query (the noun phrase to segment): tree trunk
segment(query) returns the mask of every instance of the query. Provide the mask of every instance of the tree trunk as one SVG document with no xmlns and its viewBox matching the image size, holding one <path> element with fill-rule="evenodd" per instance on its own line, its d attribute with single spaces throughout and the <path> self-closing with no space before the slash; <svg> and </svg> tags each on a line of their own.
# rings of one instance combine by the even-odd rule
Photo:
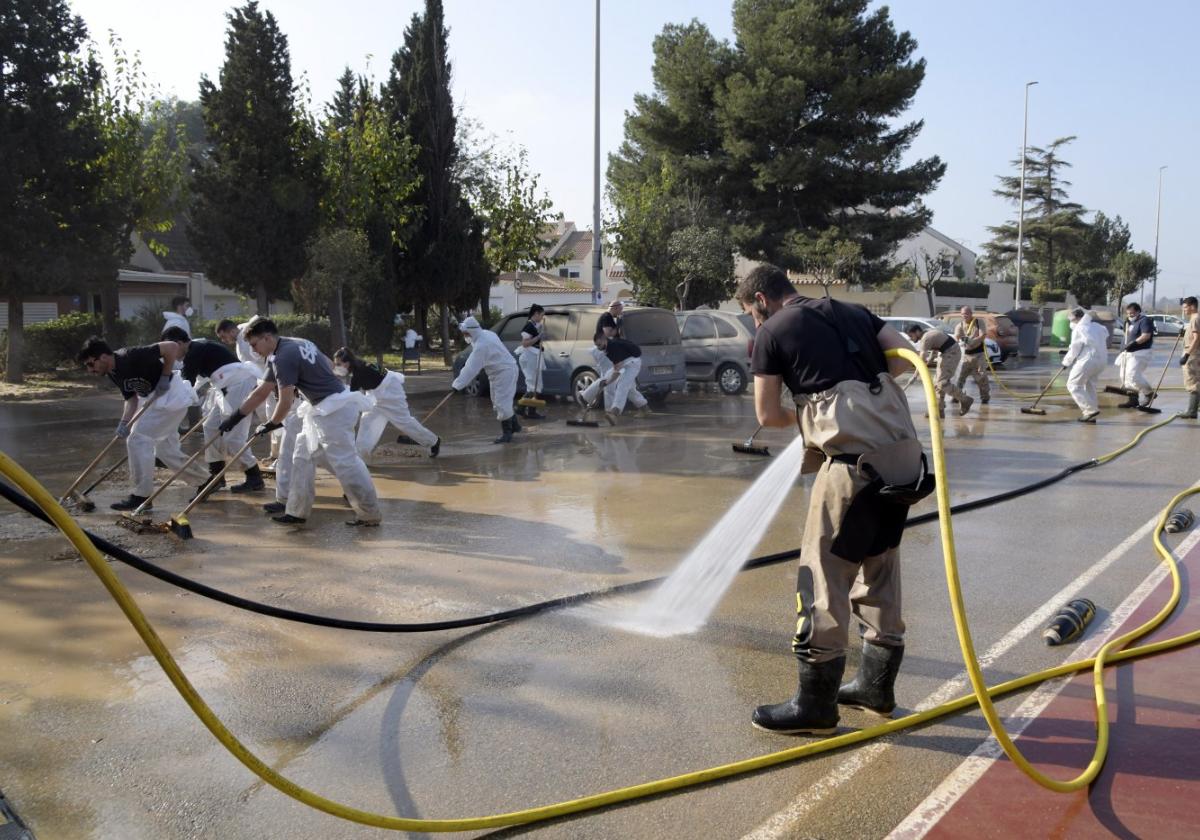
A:
<svg viewBox="0 0 1200 840">
<path fill-rule="evenodd" d="M 440 329 L 442 342 L 443 358 L 444 363 L 447 367 L 451 367 L 453 363 L 452 350 L 450 342 L 449 329 L 449 304 L 443 303 L 441 307 Z"/>
<path fill-rule="evenodd" d="M 119 305 L 119 278 L 115 276 L 102 278 L 99 283 L 101 310 L 102 332 L 106 339 L 111 342 L 115 341 L 119 343 L 121 339 L 118 335 Z"/>
<path fill-rule="evenodd" d="M 337 282 L 330 310 L 332 339 L 334 346 L 331 351 L 339 348 L 348 346 L 343 303 L 342 284 Z"/>
<path fill-rule="evenodd" d="M 932 285 L 926 285 L 925 289 L 927 300 L 929 317 L 934 317 L 935 313 L 934 290 Z"/>
<path fill-rule="evenodd" d="M 265 284 L 260 281 L 257 285 L 256 293 L 257 301 L 257 313 L 265 317 L 269 315 L 269 298 Z"/>
<path fill-rule="evenodd" d="M 19 384 L 23 383 L 25 340 L 24 336 L 23 319 L 24 310 L 23 299 L 20 295 L 12 294 L 8 299 L 7 358 L 5 374 L 5 382 L 12 384 Z"/>
</svg>

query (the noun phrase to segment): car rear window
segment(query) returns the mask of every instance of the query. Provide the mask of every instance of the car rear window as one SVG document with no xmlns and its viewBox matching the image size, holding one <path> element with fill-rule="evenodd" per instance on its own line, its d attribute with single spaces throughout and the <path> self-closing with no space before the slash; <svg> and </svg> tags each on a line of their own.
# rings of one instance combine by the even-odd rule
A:
<svg viewBox="0 0 1200 840">
<path fill-rule="evenodd" d="M 630 311 L 624 315 L 623 324 L 625 337 L 642 347 L 651 346 L 676 345 L 680 344 L 680 335 L 675 316 L 671 313 L 659 310 Z"/>
<path fill-rule="evenodd" d="M 569 315 L 565 313 L 548 313 L 545 317 L 542 327 L 543 338 L 547 341 L 560 341 L 565 340 L 567 332 L 569 320 Z"/>
<path fill-rule="evenodd" d="M 743 313 L 736 316 L 737 318 L 746 328 L 752 335 L 755 333 L 757 328 L 751 315 L 746 313 Z"/>
<path fill-rule="evenodd" d="M 686 318 L 681 335 L 682 339 L 713 339 L 716 335 L 712 317 L 705 315 L 691 315 Z"/>
<path fill-rule="evenodd" d="M 730 323 L 723 318 L 713 318 L 717 328 L 717 334 L 718 338 L 737 338 L 739 334 L 736 328 Z"/>
</svg>

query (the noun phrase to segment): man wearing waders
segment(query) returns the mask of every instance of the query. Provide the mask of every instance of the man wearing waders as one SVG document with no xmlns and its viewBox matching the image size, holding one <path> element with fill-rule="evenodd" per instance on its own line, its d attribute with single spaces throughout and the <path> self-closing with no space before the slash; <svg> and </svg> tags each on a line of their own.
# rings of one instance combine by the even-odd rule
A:
<svg viewBox="0 0 1200 840">
<path fill-rule="evenodd" d="M 985 337 L 985 326 L 975 318 L 971 307 L 965 306 L 960 310 L 961 320 L 955 327 L 954 338 L 962 347 L 963 359 L 957 381 L 957 387 L 961 391 L 969 375 L 974 379 L 979 390 L 981 404 L 987 405 L 990 400 L 990 386 L 986 356 Z"/>
<path fill-rule="evenodd" d="M 518 360 L 525 383 L 525 397 L 536 397 L 541 384 L 543 361 L 542 335 L 545 316 L 544 308 L 538 304 L 533 304 L 529 311 L 529 317 L 521 331 L 521 347 L 518 352 Z M 530 419 L 545 419 L 545 415 L 541 414 L 532 406 L 519 406 L 518 413 Z"/>
<path fill-rule="evenodd" d="M 257 371 L 250 365 L 239 361 L 232 351 L 220 342 L 201 340 L 194 341 L 177 326 L 164 330 L 163 339 L 177 343 L 183 352 L 182 377 L 195 388 L 198 380 L 207 379 L 212 384 L 205 405 L 206 414 L 202 431 L 204 440 L 215 440 L 206 453 L 210 476 L 222 473 L 227 459 L 240 452 L 246 442 L 250 423 L 239 424 L 226 434 L 219 434 L 219 426 L 258 386 Z M 241 454 L 239 462 L 245 474 L 244 482 L 229 487 L 232 493 L 244 493 L 264 490 L 265 484 L 252 450 L 247 449 Z M 213 489 L 220 489 L 226 485 L 223 477 Z M 208 482 L 197 489 L 198 494 Z"/>
<path fill-rule="evenodd" d="M 155 458 L 159 459 L 171 470 L 178 470 L 186 460 L 181 450 L 178 428 L 189 407 L 196 403 L 194 390 L 173 372 L 182 355 L 178 345 L 170 341 L 113 351 L 102 338 L 91 337 L 76 357 L 94 375 L 107 376 L 119 389 L 125 401 L 124 413 L 115 433 L 126 441 L 132 490 L 127 498 L 111 505 L 112 510 L 125 511 L 135 509 L 149 497 L 154 489 Z M 131 427 L 131 421 L 142 402 L 151 398 L 155 400 Z M 196 467 L 197 479 L 204 474 Z"/>
<path fill-rule="evenodd" d="M 334 353 L 334 372 L 340 377 L 349 377 L 350 391 L 365 393 L 372 402 L 372 407 L 361 416 L 356 439 L 356 448 L 364 462 L 370 463 L 372 451 L 378 443 L 389 422 L 394 425 L 417 445 L 429 448 L 431 457 L 436 457 L 440 450 L 440 438 L 421 424 L 410 412 L 404 388 L 405 377 L 398 372 L 379 369 L 359 358 L 343 346 Z"/>
<path fill-rule="evenodd" d="M 940 418 L 945 418 L 944 403 L 947 394 L 959 402 L 959 416 L 965 415 L 973 403 L 973 398 L 966 396 L 952 380 L 962 357 L 958 344 L 953 337 L 937 329 L 926 329 L 914 323 L 906 332 L 916 347 L 916 351 L 928 362 L 936 355 L 935 391 L 938 399 L 937 409 Z"/>
<path fill-rule="evenodd" d="M 1188 296 L 1181 301 L 1183 314 L 1186 325 L 1183 342 L 1183 352 L 1179 363 L 1183 367 L 1184 381 L 1189 400 L 1188 409 L 1179 416 L 1189 419 L 1197 419 L 1200 406 L 1200 314 L 1198 314 L 1198 302 L 1196 296 Z"/>
<path fill-rule="evenodd" d="M 1095 322 L 1091 313 L 1077 306 L 1068 315 L 1071 325 L 1071 339 L 1069 349 L 1062 361 L 1063 368 L 1069 370 L 1067 385 L 1070 394 L 1081 412 L 1078 422 L 1093 423 L 1099 414 L 1097 383 L 1107 364 L 1107 352 L 1108 332 L 1103 326 Z"/>
<path fill-rule="evenodd" d="M 758 707 L 751 718 L 754 727 L 778 733 L 828 734 L 837 730 L 839 702 L 889 716 L 895 708 L 893 686 L 903 655 L 905 625 L 901 619 L 899 546 L 909 506 L 933 489 L 905 395 L 893 379 L 908 363 L 884 358 L 885 349 L 912 348 L 900 334 L 861 306 L 799 296 L 781 269 L 766 264 L 753 270 L 738 288 L 737 299 L 758 324 L 751 366 L 755 379 L 755 404 L 758 421 L 765 426 L 782 428 L 798 423 L 807 450 L 804 471 L 816 473 L 804 528 L 797 588 L 797 622 L 792 648 L 799 662 L 799 687 L 792 700 Z M 865 628 L 862 659 L 855 681 L 841 687 L 851 621 Z M 786 384 L 795 402 L 794 413 L 781 407 L 781 388 Z"/>
<path fill-rule="evenodd" d="M 281 427 L 299 393 L 306 400 L 296 411 L 302 427 L 296 439 L 285 513 L 271 518 L 281 524 L 305 523 L 314 503 L 316 458 L 322 456 L 338 480 L 357 517 L 345 524 L 355 526 L 378 526 L 381 520 L 377 495 L 369 473 L 354 445 L 354 429 L 360 412 L 369 407 L 369 401 L 360 394 L 353 394 L 334 374 L 331 361 L 308 340 L 279 336 L 274 322 L 264 318 L 248 328 L 246 335 L 254 351 L 268 361 L 267 377 L 235 412 L 221 424 L 221 432 L 228 432 L 256 409 L 277 386 L 278 402 L 269 421 L 259 426 L 255 433 L 261 436 Z"/>
<path fill-rule="evenodd" d="M 1136 408 L 1143 411 L 1151 410 L 1150 403 L 1152 390 L 1146 375 L 1152 356 L 1154 329 L 1152 321 L 1142 313 L 1141 305 L 1135 303 L 1131 303 L 1126 306 L 1127 317 L 1124 334 L 1124 344 L 1121 352 L 1115 360 L 1121 373 L 1122 385 L 1130 393 L 1126 402 L 1118 405 L 1123 408 Z"/>
</svg>

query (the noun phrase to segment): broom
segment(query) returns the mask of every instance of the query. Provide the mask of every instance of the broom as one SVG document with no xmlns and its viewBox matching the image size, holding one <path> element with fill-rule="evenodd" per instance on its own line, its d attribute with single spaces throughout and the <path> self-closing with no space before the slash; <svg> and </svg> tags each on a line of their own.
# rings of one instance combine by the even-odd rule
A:
<svg viewBox="0 0 1200 840">
<path fill-rule="evenodd" d="M 1066 368 L 1061 366 L 1051 379 L 1035 400 L 1031 406 L 1025 407 L 1021 407 L 1020 412 L 1024 414 L 1042 416 L 1046 416 L 1046 411 L 1037 407 L 1042 398 L 1046 395 L 1057 379 Z"/>
<path fill-rule="evenodd" d="M 141 534 L 152 525 L 151 516 L 145 513 L 151 507 L 154 500 L 180 476 L 220 438 L 220 432 L 212 438 L 202 443 L 199 449 L 184 462 L 182 466 L 166 479 L 161 486 L 156 489 L 134 510 L 124 513 L 117 519 L 117 524 Z M 209 417 L 205 417 L 192 426 L 181 440 L 185 439 L 204 424 Z M 219 410 L 214 407 L 213 411 Z"/>
<path fill-rule="evenodd" d="M 75 492 L 78 487 L 115 444 L 123 438 L 115 434 L 108 443 L 80 474 L 59 499 L 59 504 L 66 504 L 70 499 L 86 511 L 94 510 L 95 504 Z M 149 397 L 144 404 L 131 419 L 128 425 L 130 429 L 155 401 L 158 396 L 157 392 Z M 110 474 L 112 469 L 106 475 Z"/>
<path fill-rule="evenodd" d="M 1170 365 L 1172 359 L 1182 337 L 1182 332 L 1177 337 L 1166 362 L 1157 384 L 1151 393 L 1145 406 L 1139 406 L 1138 409 L 1146 413 L 1159 414 L 1163 410 L 1152 407 L 1152 403 L 1157 397 Z"/>
<path fill-rule="evenodd" d="M 767 446 L 755 446 L 754 441 L 758 433 L 762 432 L 763 426 L 760 424 L 754 433 L 743 443 L 732 443 L 732 450 L 736 453 L 750 454 L 770 457 L 770 453 Z"/>
<path fill-rule="evenodd" d="M 193 538 L 193 532 L 187 516 L 193 508 L 206 498 L 232 465 L 239 461 L 240 457 L 249 449 L 259 435 L 255 433 L 249 436 L 245 444 L 233 455 L 226 461 L 223 467 L 219 472 L 212 475 L 209 480 L 183 510 L 174 516 L 166 523 L 165 530 L 173 534 L 181 540 L 189 540 Z"/>
<path fill-rule="evenodd" d="M 595 398 L 585 408 L 583 413 L 580 417 L 573 419 L 567 419 L 566 424 L 570 426 L 595 428 L 599 427 L 599 423 L 590 419 L 590 412 L 595 409 L 596 405 L 603 397 L 606 384 L 602 379 L 600 383 L 600 388 Z M 610 425 L 616 425 L 611 417 L 606 412 L 605 416 Z"/>
</svg>

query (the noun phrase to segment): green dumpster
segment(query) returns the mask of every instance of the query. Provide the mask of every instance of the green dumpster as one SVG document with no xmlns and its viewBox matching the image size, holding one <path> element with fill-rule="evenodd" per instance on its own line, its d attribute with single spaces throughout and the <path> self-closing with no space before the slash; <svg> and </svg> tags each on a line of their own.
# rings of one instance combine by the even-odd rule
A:
<svg viewBox="0 0 1200 840">
<path fill-rule="evenodd" d="M 1071 331 L 1068 311 L 1064 309 L 1054 313 L 1052 323 L 1050 345 L 1057 347 L 1064 347 L 1070 345 Z"/>
</svg>

